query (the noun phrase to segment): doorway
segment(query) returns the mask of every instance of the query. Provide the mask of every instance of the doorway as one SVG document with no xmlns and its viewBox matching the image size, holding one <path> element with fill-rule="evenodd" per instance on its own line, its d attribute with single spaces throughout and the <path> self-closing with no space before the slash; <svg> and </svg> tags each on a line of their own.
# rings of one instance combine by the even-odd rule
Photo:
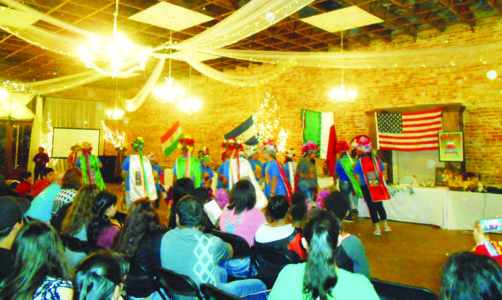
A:
<svg viewBox="0 0 502 300">
<path fill-rule="evenodd" d="M 30 141 L 31 141 L 32 121 L 0 121 L 0 173 L 7 179 L 18 179 L 21 172 L 27 171 L 29 159 Z"/>
</svg>

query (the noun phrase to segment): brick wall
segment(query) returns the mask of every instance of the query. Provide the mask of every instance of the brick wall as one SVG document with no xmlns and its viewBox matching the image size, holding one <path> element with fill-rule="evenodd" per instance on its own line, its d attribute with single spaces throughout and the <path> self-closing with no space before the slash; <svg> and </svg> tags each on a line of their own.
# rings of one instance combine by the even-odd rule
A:
<svg viewBox="0 0 502 300">
<path fill-rule="evenodd" d="M 160 137 L 175 120 L 180 120 L 184 131 L 196 139 L 196 150 L 205 145 L 209 146 L 213 160 L 220 162 L 222 135 L 232 129 L 249 116 L 257 112 L 266 92 L 272 93 L 278 102 L 282 126 L 290 131 L 287 147 L 295 147 L 298 153 L 301 146 L 301 125 L 300 112 L 302 108 L 325 112 L 334 112 L 336 128 L 339 138 L 348 139 L 358 134 L 368 134 L 368 123 L 365 112 L 372 109 L 429 104 L 461 103 L 467 107 L 464 115 L 467 170 L 482 173 L 485 182 L 502 185 L 502 172 L 502 79 L 488 80 L 485 74 L 490 70 L 496 70 L 502 77 L 502 70 L 497 62 L 489 61 L 485 64 L 474 66 L 415 69 L 349 70 L 345 72 L 345 85 L 358 91 L 357 102 L 350 104 L 332 104 L 327 95 L 330 89 L 340 84 L 340 69 L 291 68 L 277 78 L 260 87 L 239 87 L 225 84 L 203 76 L 192 77 L 192 94 L 204 99 L 201 112 L 190 116 L 180 113 L 174 105 L 161 104 L 150 98 L 137 111 L 127 114 L 131 122 L 123 126 L 130 138 L 140 135 L 146 139 L 146 152 L 155 152 L 160 158 L 161 165 L 172 165 L 177 155 L 164 158 L 161 151 Z M 394 36 L 392 44 L 372 41 L 367 51 L 388 48 L 420 48 L 444 46 L 445 40 L 452 45 L 481 44 L 500 40 L 502 36 L 502 21 L 490 20 L 476 26 L 474 31 L 463 25 L 452 26 L 442 33 L 432 31 L 421 33 L 416 40 L 408 36 Z M 187 81 L 182 79 L 183 86 L 188 86 Z M 241 68 L 228 72 L 242 72 Z"/>
</svg>

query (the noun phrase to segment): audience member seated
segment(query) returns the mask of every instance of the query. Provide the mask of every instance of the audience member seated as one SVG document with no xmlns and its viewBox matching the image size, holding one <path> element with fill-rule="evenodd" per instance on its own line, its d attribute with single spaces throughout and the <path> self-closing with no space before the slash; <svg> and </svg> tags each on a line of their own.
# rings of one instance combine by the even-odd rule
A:
<svg viewBox="0 0 502 300">
<path fill-rule="evenodd" d="M 87 233 L 88 241 L 96 244 L 109 250 L 112 246 L 115 238 L 120 231 L 120 227 L 116 224 L 112 224 L 111 218 L 115 216 L 117 209 L 116 207 L 117 199 L 116 195 L 109 191 L 105 190 L 98 193 L 94 200 L 93 209 L 94 217 L 89 224 L 87 228 Z"/>
<path fill-rule="evenodd" d="M 338 253 L 336 262 L 338 267 L 351 272 L 361 274 L 369 278 L 370 278 L 370 269 L 363 244 L 357 236 L 351 235 L 343 230 L 343 226 L 341 224 L 340 240 L 341 246 Z M 336 191 L 329 194 L 325 199 L 324 206 L 326 210 L 332 212 L 339 220 L 343 220 L 350 215 L 351 207 L 350 201 L 346 194 L 341 192 Z"/>
<path fill-rule="evenodd" d="M 260 226 L 266 222 L 265 216 L 261 210 L 255 208 L 256 198 L 255 188 L 251 182 L 247 180 L 239 180 L 233 187 L 231 192 L 229 205 L 225 207 L 220 217 L 220 227 L 222 231 L 237 235 L 243 237 L 248 242 L 250 246 L 254 245 L 254 240 L 256 232 Z"/>
<path fill-rule="evenodd" d="M 61 180 L 63 173 L 59 172 L 54 176 L 54 181 L 37 196 L 32 200 L 31 205 L 29 209 L 25 214 L 30 217 L 44 222 L 48 222 L 51 218 L 51 209 L 53 205 L 55 199 L 61 189 Z"/>
<path fill-rule="evenodd" d="M 41 171 L 40 175 L 40 179 L 36 180 L 31 187 L 31 191 L 30 194 L 32 197 L 36 197 L 46 188 L 54 181 L 55 173 L 53 169 L 51 168 L 46 168 Z"/>
<path fill-rule="evenodd" d="M 269 300 L 284 299 L 292 300 L 313 299 L 334 299 L 341 300 L 352 299 L 379 300 L 379 297 L 375 291 L 369 279 L 359 274 L 354 274 L 345 270 L 337 268 L 336 263 L 336 259 L 340 228 L 338 220 L 330 213 L 322 210 L 315 212 L 303 229 L 304 235 L 303 244 L 308 250 L 308 260 L 306 263 L 287 265 L 280 273 L 268 297 Z"/>
<path fill-rule="evenodd" d="M 0 282 L 2 282 L 12 271 L 14 263 L 11 249 L 15 239 L 23 225 L 23 212 L 21 207 L 15 199 L 9 196 L 0 196 L 0 211 L 2 212 L 0 215 Z"/>
<path fill-rule="evenodd" d="M 302 228 L 303 228 L 308 216 L 307 208 L 307 204 L 293 204 L 290 210 L 291 219 L 293 223 L 293 225 L 297 230 L 300 233 L 302 233 Z"/>
<path fill-rule="evenodd" d="M 471 299 L 498 300 L 502 299 L 502 268 L 493 258 L 483 255 L 479 255 L 469 252 L 461 252 L 452 255 L 444 266 L 441 282 L 441 287 L 440 296 L 442 300 L 464 300 Z"/>
<path fill-rule="evenodd" d="M 164 235 L 161 242 L 161 263 L 162 267 L 190 277 L 198 285 L 205 283 L 211 284 L 231 294 L 239 296 L 244 296 L 266 290 L 265 286 L 260 280 L 254 279 L 239 280 L 227 283 L 227 275 L 224 269 L 218 265 L 220 263 L 232 257 L 233 250 L 230 245 L 225 243 L 219 238 L 215 236 L 202 233 L 199 229 L 202 218 L 202 214 L 203 208 L 200 202 L 192 196 L 186 196 L 179 201 L 175 208 L 177 227 Z"/>
<path fill-rule="evenodd" d="M 274 195 L 269 201 L 267 207 L 269 218 L 269 222 L 261 225 L 258 229 L 255 236 L 255 245 L 259 245 L 263 247 L 269 247 L 279 251 L 292 254 L 292 257 L 295 257 L 297 261 L 300 261 L 306 257 L 306 253 L 304 249 L 302 249 L 301 242 L 302 235 L 298 231 L 287 219 L 290 206 L 288 201 L 284 195 Z"/>
<path fill-rule="evenodd" d="M 161 266 L 160 253 L 161 240 L 167 229 L 164 225 L 160 225 L 159 218 L 152 201 L 147 198 L 142 198 L 133 202 L 124 225 L 121 230 L 114 246 L 115 250 L 125 255 L 126 260 L 137 262 L 142 265 L 150 272 L 156 267 Z M 150 286 L 151 292 L 155 292 L 155 288 Z"/>
<path fill-rule="evenodd" d="M 198 187 L 200 188 L 196 188 L 194 192 L 194 196 L 201 200 L 203 205 L 209 201 L 210 199 L 210 195 L 208 189 L 203 187 Z"/>
<path fill-rule="evenodd" d="M 11 299 L 22 300 L 26 299 L 49 300 L 71 300 L 73 292 L 68 268 L 68 264 L 65 257 L 62 244 L 58 234 L 51 226 L 42 222 L 36 221 L 28 224 L 21 229 L 13 245 L 12 250 L 14 254 L 14 264 L 13 269 L 3 283 L 3 287 L 0 292 L 0 299 Z"/>
<path fill-rule="evenodd" d="M 129 269 L 129 265 L 125 259 L 120 255 L 109 250 L 105 250 L 93 254 L 87 257 L 81 262 L 77 268 L 74 280 L 74 294 L 73 299 L 84 300 L 96 300 L 107 299 L 115 300 L 122 299 L 121 295 L 123 284 Z"/>
<path fill-rule="evenodd" d="M 84 241 L 88 241 L 87 232 L 87 228 L 94 216 L 93 208 L 94 204 L 94 200 L 100 191 L 100 187 L 94 184 L 83 185 L 77 194 L 73 202 L 69 204 L 70 206 L 63 220 L 61 232 Z M 85 257 L 85 253 L 76 253 L 66 249 L 66 254 L 70 262 L 70 266 L 73 268 Z M 62 210 L 66 206 L 63 206 Z"/>
<path fill-rule="evenodd" d="M 20 183 L 16 186 L 15 190 L 23 197 L 27 197 L 25 196 L 30 192 L 33 178 L 31 172 L 23 172 L 20 174 L 19 181 Z"/>
<path fill-rule="evenodd" d="M 81 187 L 83 182 L 83 175 L 82 171 L 78 168 L 69 168 L 64 174 L 62 181 L 62 185 L 61 190 L 56 197 L 51 211 L 52 217 L 56 214 L 60 208 L 66 204 L 71 203 L 75 197 L 78 191 Z"/>
<path fill-rule="evenodd" d="M 202 187 L 200 187 L 195 189 L 194 196 L 200 201 L 203 206 L 209 201 L 209 192 L 206 188 Z M 205 211 L 203 211 L 203 217 L 201 225 L 201 231 L 205 233 L 211 233 L 212 230 L 216 228 Z"/>
<path fill-rule="evenodd" d="M 10 196 L 16 198 L 22 197 L 19 192 L 16 191 L 7 185 L 4 177 L 1 173 L 0 175 L 0 196 Z"/>
<path fill-rule="evenodd" d="M 489 237 L 484 233 L 482 227 L 478 224 L 476 224 L 473 230 L 473 235 L 476 245 L 473 251 L 475 254 L 482 255 L 486 255 L 491 257 L 494 259 L 502 266 L 502 243 L 499 241 L 490 241 Z"/>
<path fill-rule="evenodd" d="M 194 195 L 195 191 L 194 182 L 189 178 L 180 178 L 174 183 L 172 191 L 173 196 L 173 200 L 171 205 L 171 209 L 170 211 L 168 228 L 171 229 L 175 228 L 176 226 L 175 212 L 174 212 L 176 205 L 179 200 L 185 196 L 190 195 Z"/>
</svg>

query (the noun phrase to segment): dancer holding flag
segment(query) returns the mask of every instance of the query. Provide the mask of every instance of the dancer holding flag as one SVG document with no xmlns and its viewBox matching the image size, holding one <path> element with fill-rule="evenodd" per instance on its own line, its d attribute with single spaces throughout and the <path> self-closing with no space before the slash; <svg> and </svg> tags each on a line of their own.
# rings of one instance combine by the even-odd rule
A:
<svg viewBox="0 0 502 300">
<path fill-rule="evenodd" d="M 191 156 L 191 153 L 193 153 L 195 141 L 187 135 L 183 138 L 179 139 L 178 143 L 178 147 L 181 151 L 183 155 L 182 157 L 177 159 L 174 165 L 173 174 L 173 186 L 178 178 L 191 178 L 194 183 L 194 187 L 200 187 L 201 183 L 201 165 L 199 161 L 196 157 Z"/>
<path fill-rule="evenodd" d="M 153 201 L 157 199 L 157 196 L 154 178 L 151 164 L 148 157 L 144 156 L 142 152 L 144 147 L 144 142 L 142 137 L 138 137 L 132 144 L 132 146 L 134 153 L 127 157 L 122 164 L 123 175 L 125 176 L 126 187 L 125 185 L 126 193 L 125 197 L 126 199 L 127 209 L 131 206 L 132 202 L 138 199 L 146 197 Z"/>
<path fill-rule="evenodd" d="M 380 159 L 372 152 L 372 144 L 368 136 L 363 135 L 354 138 L 351 144 L 356 143 L 357 145 L 357 149 L 361 154 L 361 158 L 359 158 L 354 167 L 354 173 L 360 184 L 361 190 L 368 207 L 372 221 L 375 227 L 374 236 L 381 236 L 380 219 L 384 225 L 385 232 L 390 232 L 391 230 L 387 222 L 387 217 L 385 209 L 381 200 L 387 200 L 391 198 L 390 194 L 385 184 L 383 177 L 384 166 Z"/>
<path fill-rule="evenodd" d="M 104 182 L 101 175 L 100 170 L 102 164 L 98 157 L 91 154 L 92 149 L 92 145 L 88 142 L 83 142 L 80 147 L 80 151 L 82 151 L 82 155 L 76 159 L 75 163 L 75 167 L 80 168 L 84 174 L 83 179 L 85 184 L 90 184 L 92 183 L 98 185 L 101 189 L 105 188 Z"/>
</svg>

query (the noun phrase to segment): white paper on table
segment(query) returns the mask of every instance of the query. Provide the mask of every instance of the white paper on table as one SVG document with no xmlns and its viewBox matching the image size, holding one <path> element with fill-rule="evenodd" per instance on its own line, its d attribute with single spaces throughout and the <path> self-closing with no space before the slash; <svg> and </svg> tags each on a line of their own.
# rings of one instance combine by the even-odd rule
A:
<svg viewBox="0 0 502 300">
<path fill-rule="evenodd" d="M 207 214 L 213 225 L 217 225 L 216 224 L 219 218 L 222 213 L 222 211 L 218 204 L 215 200 L 212 200 L 210 201 L 204 205 L 204 210 Z"/>
</svg>

